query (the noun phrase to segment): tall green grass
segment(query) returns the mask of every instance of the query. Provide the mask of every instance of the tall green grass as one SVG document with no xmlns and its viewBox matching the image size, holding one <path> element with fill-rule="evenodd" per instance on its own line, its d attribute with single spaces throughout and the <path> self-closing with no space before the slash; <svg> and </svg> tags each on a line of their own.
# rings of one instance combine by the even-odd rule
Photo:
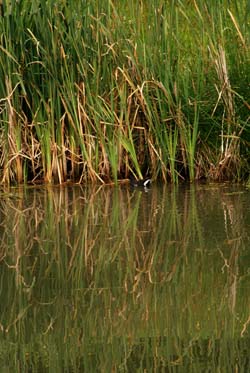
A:
<svg viewBox="0 0 250 373">
<path fill-rule="evenodd" d="M 203 178 L 215 180 L 230 179 L 243 179 L 249 175 L 249 147 L 250 139 L 249 120 L 250 98 L 249 8 L 248 1 L 230 1 L 222 0 L 214 2 L 194 1 L 190 2 L 157 0 L 140 2 L 106 1 L 91 0 L 83 1 L 18 1 L 2 0 L 0 26 L 0 179 L 2 183 L 45 181 L 62 183 L 68 180 L 84 182 L 116 182 L 132 174 L 139 178 L 150 173 L 154 179 L 160 178 L 165 181 L 192 180 Z"/>
</svg>

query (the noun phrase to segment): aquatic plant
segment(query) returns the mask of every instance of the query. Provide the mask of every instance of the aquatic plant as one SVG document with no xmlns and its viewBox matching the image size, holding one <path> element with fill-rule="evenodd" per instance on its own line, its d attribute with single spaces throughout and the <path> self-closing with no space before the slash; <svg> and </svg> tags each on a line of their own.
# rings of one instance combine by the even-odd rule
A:
<svg viewBox="0 0 250 373">
<path fill-rule="evenodd" d="M 219 1 L 207 3 L 199 0 L 190 2 L 157 0 L 133 3 L 91 0 L 83 1 L 28 1 L 3 0 L 1 5 L 0 32 L 0 182 L 4 184 L 43 181 L 61 183 L 70 180 L 81 182 L 117 182 L 132 174 L 139 178 L 146 174 L 151 174 L 153 179 L 160 178 L 165 181 L 192 180 L 204 178 L 212 180 L 233 179 L 241 180 L 249 174 L 249 99 L 250 95 L 249 78 L 250 65 L 249 40 L 249 10 L 247 1 Z"/>
</svg>

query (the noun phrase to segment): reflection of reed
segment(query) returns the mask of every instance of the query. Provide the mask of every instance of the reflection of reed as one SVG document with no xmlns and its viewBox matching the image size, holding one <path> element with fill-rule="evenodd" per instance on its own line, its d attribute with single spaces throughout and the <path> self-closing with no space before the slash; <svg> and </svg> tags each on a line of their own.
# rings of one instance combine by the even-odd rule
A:
<svg viewBox="0 0 250 373">
<path fill-rule="evenodd" d="M 215 237 L 214 242 L 217 238 L 215 245 L 219 253 L 220 261 L 220 269 L 222 273 L 227 273 L 227 281 L 225 285 L 224 294 L 222 301 L 223 305 L 226 299 L 232 312 L 235 312 L 237 293 L 237 286 L 242 276 L 240 272 L 239 263 L 240 257 L 248 246 L 249 240 L 249 235 L 247 225 L 247 220 L 244 197 L 246 194 L 244 189 L 239 189 L 228 186 L 221 188 L 215 187 L 211 189 L 212 193 L 212 197 L 209 202 L 208 207 L 211 212 L 211 217 L 214 217 L 213 211 L 218 210 L 218 214 L 214 220 L 218 227 L 215 231 L 219 233 Z M 216 207 L 220 205 L 220 209 Z"/>
<path fill-rule="evenodd" d="M 202 226 L 200 214 L 196 201 L 196 197 L 190 190 L 178 194 L 178 203 L 176 197 L 176 191 L 167 194 L 167 189 L 162 189 L 160 198 L 158 189 L 153 187 L 149 194 L 137 190 L 132 192 L 126 188 L 114 189 L 103 187 L 92 190 L 77 188 L 64 188 L 25 192 L 20 189 L 17 199 L 8 198 L 1 206 L 2 224 L 2 235 L 1 252 L 9 266 L 18 266 L 20 258 L 30 257 L 34 258 L 34 251 L 40 255 L 46 255 L 46 261 L 51 267 L 50 259 L 55 261 L 59 266 L 64 267 L 67 278 L 86 269 L 92 281 L 97 266 L 118 264 L 122 266 L 127 262 L 129 270 L 124 279 L 137 279 L 143 275 L 152 283 L 163 282 L 172 278 L 176 270 L 178 261 L 188 254 L 186 250 L 191 241 L 196 243 L 197 248 L 204 246 L 204 233 L 206 228 Z M 232 233 L 238 236 L 230 238 L 228 233 L 229 227 L 221 225 L 222 235 L 228 244 L 238 244 L 231 255 L 231 264 L 241 243 L 240 236 L 243 231 L 241 213 L 238 203 L 234 213 L 235 223 L 231 222 Z M 229 203 L 222 199 L 220 194 L 220 203 L 226 215 L 225 205 L 229 207 Z M 203 204 L 203 194 L 198 191 L 199 205 Z M 233 203 L 230 209 L 231 220 L 233 215 Z M 67 262 L 60 261 L 64 255 Z"/>
<path fill-rule="evenodd" d="M 25 338 L 30 321 L 39 332 L 52 337 L 56 343 L 57 338 L 68 341 L 69 345 L 77 343 L 83 350 L 87 340 L 107 340 L 111 342 L 116 338 L 126 338 L 125 343 L 131 346 L 133 355 L 135 341 L 139 338 L 153 337 L 150 349 L 153 356 L 161 351 L 159 338 L 168 336 L 172 342 L 169 347 L 166 363 L 183 360 L 183 354 L 191 351 L 197 339 L 204 335 L 215 339 L 220 337 L 222 329 L 228 337 L 242 331 L 247 320 L 247 299 L 243 290 L 236 292 L 239 283 L 247 278 L 245 267 L 240 265 L 242 253 L 249 238 L 240 198 L 219 189 L 195 187 L 174 189 L 153 187 L 148 193 L 123 186 L 119 188 L 100 187 L 85 189 L 79 186 L 42 189 L 20 189 L 0 202 L 1 228 L 1 266 L 0 283 L 9 284 L 1 289 L 1 295 L 6 300 L 1 306 L 1 329 L 15 335 L 20 328 Z M 233 318 L 232 312 L 244 312 L 238 325 Z M 225 225 L 223 215 L 230 209 L 230 225 Z M 234 239 L 243 236 L 244 240 Z"/>
<path fill-rule="evenodd" d="M 131 191 L 125 188 L 103 188 L 90 189 L 72 188 L 55 188 L 25 191 L 20 189 L 15 199 L 9 198 L 1 204 L 2 226 L 1 252 L 9 266 L 17 267 L 20 259 L 32 259 L 44 256 L 50 268 L 53 261 L 63 268 L 68 279 L 78 273 L 77 278 L 85 269 L 89 279 L 94 280 L 94 273 L 97 268 L 107 265 L 114 266 L 118 264 L 126 270 L 126 262 L 129 269 L 125 277 L 126 281 L 136 279 L 136 284 L 142 275 L 148 279 L 149 283 L 157 283 L 172 279 L 181 258 L 187 257 L 187 249 L 193 242 L 199 251 L 204 245 L 204 234 L 209 235 L 214 226 L 206 232 L 201 219 L 202 207 L 206 215 L 210 206 L 211 212 L 218 202 L 222 207 L 222 214 L 230 213 L 231 224 L 223 226 L 223 219 L 219 220 L 221 239 L 218 235 L 218 240 L 226 243 L 235 249 L 230 254 L 230 261 L 233 267 L 241 241 L 240 237 L 248 237 L 243 225 L 242 213 L 237 202 L 237 209 L 224 198 L 220 195 L 211 202 L 209 207 L 205 206 L 208 195 L 199 191 L 194 194 L 192 190 L 168 192 L 166 187 L 160 190 L 153 187 L 149 194 L 141 191 Z M 35 263 L 31 268 L 35 274 L 36 268 Z M 232 233 L 230 238 L 229 227 Z M 239 273 L 236 268 L 235 274 Z"/>
</svg>

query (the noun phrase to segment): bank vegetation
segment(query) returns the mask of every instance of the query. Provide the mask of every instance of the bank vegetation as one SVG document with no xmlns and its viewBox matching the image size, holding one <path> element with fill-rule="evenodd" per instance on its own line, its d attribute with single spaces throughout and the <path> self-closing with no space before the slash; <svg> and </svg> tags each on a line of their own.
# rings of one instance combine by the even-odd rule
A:
<svg viewBox="0 0 250 373">
<path fill-rule="evenodd" d="M 82 1 L 13 1 L 3 0 L 1 5 L 0 32 L 0 183 L 5 184 L 36 182 L 64 183 L 69 180 L 84 183 L 93 182 L 116 183 L 132 175 L 138 178 L 150 175 L 153 179 L 176 183 L 181 180 L 244 180 L 249 178 L 250 116 L 250 58 L 249 45 L 250 13 L 248 1 L 224 0 L 206 2 L 201 0 L 183 1 L 160 0 L 127 2 L 90 0 Z"/>
</svg>

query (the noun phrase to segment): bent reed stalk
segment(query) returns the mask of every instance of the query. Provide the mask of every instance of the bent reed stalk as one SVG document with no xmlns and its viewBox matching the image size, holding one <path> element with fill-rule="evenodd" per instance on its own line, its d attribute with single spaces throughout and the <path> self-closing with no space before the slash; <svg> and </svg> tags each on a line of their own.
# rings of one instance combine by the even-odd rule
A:
<svg viewBox="0 0 250 373">
<path fill-rule="evenodd" d="M 36 0 L 19 2 L 3 0 L 1 5 L 0 32 L 0 182 L 4 184 L 35 182 L 51 182 L 62 183 L 68 180 L 80 182 L 117 182 L 132 174 L 139 178 L 148 173 L 154 178 L 176 183 L 180 180 L 194 180 L 204 178 L 210 180 L 236 179 L 241 180 L 249 175 L 249 156 L 250 134 L 249 126 L 250 92 L 249 17 L 246 0 L 228 2 L 224 0 L 209 4 L 198 0 L 189 2 L 157 0 L 133 3 L 91 0 L 83 2 L 70 1 L 57 3 L 52 0 L 42 3 Z"/>
</svg>

